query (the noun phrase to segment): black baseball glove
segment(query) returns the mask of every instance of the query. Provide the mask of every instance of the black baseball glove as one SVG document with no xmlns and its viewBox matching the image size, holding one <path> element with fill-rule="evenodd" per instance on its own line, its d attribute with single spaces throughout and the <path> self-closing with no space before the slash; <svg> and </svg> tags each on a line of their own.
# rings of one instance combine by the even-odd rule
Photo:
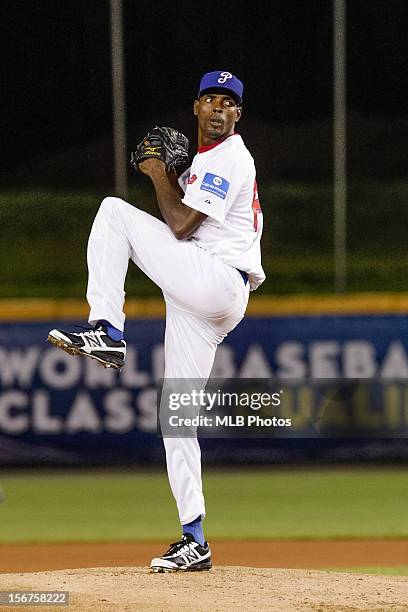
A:
<svg viewBox="0 0 408 612">
<path fill-rule="evenodd" d="M 138 165 L 144 160 L 148 158 L 154 158 L 159 159 L 165 163 L 167 169 L 173 169 L 184 164 L 188 161 L 189 140 L 182 133 L 172 128 L 155 126 L 143 139 L 137 147 L 136 151 L 131 153 L 131 165 L 138 169 Z"/>
</svg>

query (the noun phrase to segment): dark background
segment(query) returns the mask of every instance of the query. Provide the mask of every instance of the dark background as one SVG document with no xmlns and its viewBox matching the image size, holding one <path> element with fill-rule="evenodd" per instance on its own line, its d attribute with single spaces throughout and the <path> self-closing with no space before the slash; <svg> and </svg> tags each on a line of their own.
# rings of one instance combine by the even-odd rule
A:
<svg viewBox="0 0 408 612">
<path fill-rule="evenodd" d="M 256 161 L 260 196 L 265 219 L 262 249 L 267 280 L 258 293 L 331 292 L 333 288 L 333 0 L 265 0 L 222 2 L 124 0 L 128 154 L 154 124 L 170 125 L 183 131 L 190 138 L 192 155 L 196 146 L 196 127 L 192 107 L 202 73 L 217 69 L 232 71 L 245 82 L 244 112 L 238 128 Z M 86 285 L 86 244 L 91 224 L 102 196 L 114 194 L 111 84 L 110 7 L 108 0 L 0 0 L 2 75 L 0 173 L 0 297 L 42 296 L 83 297 Z M 408 156 L 407 59 L 408 3 L 404 0 L 347 0 L 347 167 L 348 171 L 347 236 L 347 291 L 406 291 L 408 272 L 406 229 L 408 225 Z M 159 216 L 149 180 L 129 168 L 129 202 Z M 158 295 L 158 289 L 132 266 L 127 285 L 130 295 Z"/>
<path fill-rule="evenodd" d="M 124 5 L 127 105 L 130 148 L 150 125 L 149 121 L 172 118 L 194 137 L 195 131 L 191 108 L 201 74 L 212 69 L 225 69 L 235 73 L 245 82 L 245 110 L 241 130 L 261 160 L 259 169 L 275 176 L 320 178 L 330 176 L 332 97 L 332 0 L 256 0 L 252 2 L 197 2 L 189 0 L 160 1 L 126 0 Z M 87 147 L 81 166 L 94 167 L 90 156 L 96 156 L 105 169 L 99 184 L 111 182 L 111 82 L 109 1 L 103 0 L 1 0 L 3 80 L 2 147 L 0 152 L 2 171 L 14 171 L 32 159 L 64 153 L 70 148 Z M 397 176 L 405 173 L 408 126 L 406 65 L 407 53 L 408 3 L 403 0 L 350 0 L 347 8 L 348 100 L 350 123 L 351 172 L 356 175 Z M 75 183 L 87 182 L 88 173 L 77 170 Z M 314 169 L 305 157 L 311 156 L 315 160 Z M 395 146 L 400 147 L 396 162 Z"/>
</svg>

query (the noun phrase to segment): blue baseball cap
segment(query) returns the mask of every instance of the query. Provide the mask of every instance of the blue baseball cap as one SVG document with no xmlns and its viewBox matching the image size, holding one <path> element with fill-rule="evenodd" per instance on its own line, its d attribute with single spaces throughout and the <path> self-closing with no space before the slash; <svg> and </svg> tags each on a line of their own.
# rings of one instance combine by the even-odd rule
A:
<svg viewBox="0 0 408 612">
<path fill-rule="evenodd" d="M 207 93 L 211 92 L 228 93 L 235 99 L 238 104 L 242 104 L 242 96 L 244 87 L 241 81 L 229 71 L 215 71 L 204 74 L 200 82 L 198 98 Z"/>
</svg>

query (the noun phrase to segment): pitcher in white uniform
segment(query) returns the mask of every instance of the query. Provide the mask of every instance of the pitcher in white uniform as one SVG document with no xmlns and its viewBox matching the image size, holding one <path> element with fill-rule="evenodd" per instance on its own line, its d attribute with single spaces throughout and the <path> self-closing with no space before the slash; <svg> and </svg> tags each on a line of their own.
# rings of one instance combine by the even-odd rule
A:
<svg viewBox="0 0 408 612">
<path fill-rule="evenodd" d="M 88 262 L 89 276 L 87 298 L 90 305 L 89 322 L 92 328 L 80 333 L 53 329 L 47 338 L 54 344 L 71 353 L 92 357 L 106 367 L 122 368 L 127 354 L 124 337 L 124 284 L 130 258 L 161 289 L 166 303 L 165 360 L 165 379 L 194 379 L 204 386 L 210 375 L 217 346 L 244 317 L 250 291 L 254 290 L 266 279 L 261 264 L 260 242 L 263 222 L 258 195 L 254 162 L 240 135 L 235 133 L 235 125 L 241 119 L 243 83 L 228 71 L 212 71 L 202 77 L 193 110 L 198 122 L 198 150 L 189 169 L 177 180 L 175 173 L 168 173 L 162 160 L 148 158 L 138 168 L 151 179 L 165 223 L 117 197 L 108 197 L 103 200 L 94 221 L 88 242 Z M 196 437 L 164 437 L 168 475 L 182 527 L 182 537 L 167 550 L 165 554 L 152 560 L 151 567 L 154 572 L 207 570 L 211 568 L 211 551 L 202 531 L 205 508 L 202 488 L 200 447 Z"/>
</svg>

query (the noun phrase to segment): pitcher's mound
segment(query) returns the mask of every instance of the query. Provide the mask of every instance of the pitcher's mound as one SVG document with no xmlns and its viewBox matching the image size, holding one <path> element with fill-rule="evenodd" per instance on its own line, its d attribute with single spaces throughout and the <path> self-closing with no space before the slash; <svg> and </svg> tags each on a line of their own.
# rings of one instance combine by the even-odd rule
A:
<svg viewBox="0 0 408 612">
<path fill-rule="evenodd" d="M 98 568 L 19 574 L 0 574 L 0 590 L 66 591 L 70 592 L 70 606 L 60 610 L 93 611 L 105 610 L 126 611 L 142 610 L 161 611 L 174 610 L 193 611 L 259 610 L 278 611 L 306 610 L 341 612 L 357 610 L 377 610 L 408 611 L 408 577 L 364 575 L 308 570 L 273 569 L 226 566 L 213 568 L 210 572 L 165 574 L 151 574 L 148 568 L 132 567 Z M 35 612 L 58 607 L 41 608 L 25 606 L 25 610 L 31 609 Z"/>
</svg>

